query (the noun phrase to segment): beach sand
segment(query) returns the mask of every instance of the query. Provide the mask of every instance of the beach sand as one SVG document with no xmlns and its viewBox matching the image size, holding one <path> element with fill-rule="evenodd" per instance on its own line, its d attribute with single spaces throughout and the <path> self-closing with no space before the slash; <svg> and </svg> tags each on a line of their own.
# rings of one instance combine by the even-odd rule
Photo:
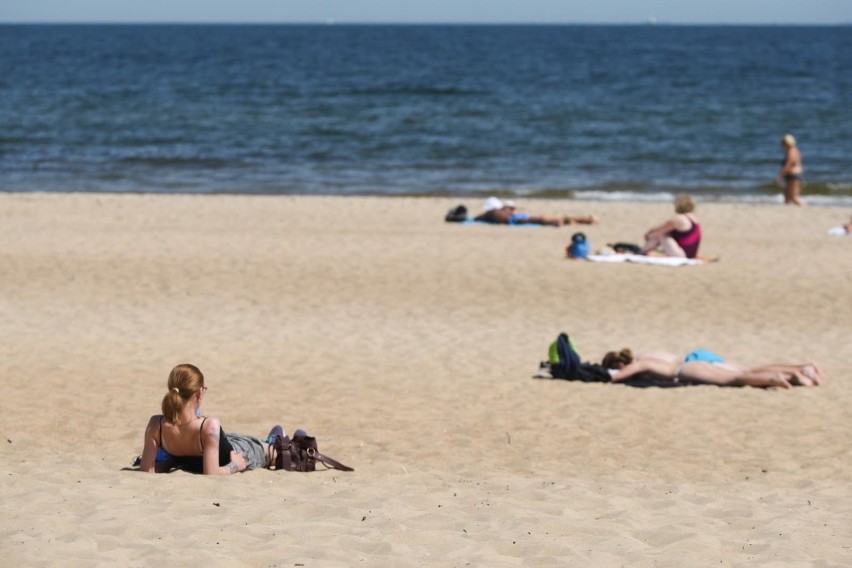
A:
<svg viewBox="0 0 852 568">
<path fill-rule="evenodd" d="M 701 253 L 722 258 L 711 265 L 678 268 L 569 261 L 563 255 L 574 229 L 446 225 L 442 215 L 463 200 L 422 198 L 0 194 L 0 477 L 0 554 L 5 565 L 440 566 L 852 566 L 852 436 L 849 425 L 852 300 L 852 239 L 828 238 L 825 230 L 849 217 L 844 209 L 766 205 L 698 203 L 705 234 Z M 145 424 L 158 411 L 171 367 L 194 362 L 206 375 L 205 415 L 219 417 L 225 430 L 262 436 L 276 423 L 316 434 L 320 450 L 357 470 L 299 474 L 261 470 L 228 477 L 141 474 L 128 467 L 141 450 Z M 743 364 L 818 361 L 832 380 L 826 386 L 785 391 L 702 386 L 667 389 L 532 379 L 551 342 L 561 330 L 570 333 L 584 359 L 597 360 L 610 349 L 689 351 L 702 346 Z M 638 241 L 645 230 L 672 214 L 671 204 L 520 200 L 519 206 L 540 212 L 600 215 L 602 224 L 583 228 L 594 250 L 611 241 Z"/>
</svg>

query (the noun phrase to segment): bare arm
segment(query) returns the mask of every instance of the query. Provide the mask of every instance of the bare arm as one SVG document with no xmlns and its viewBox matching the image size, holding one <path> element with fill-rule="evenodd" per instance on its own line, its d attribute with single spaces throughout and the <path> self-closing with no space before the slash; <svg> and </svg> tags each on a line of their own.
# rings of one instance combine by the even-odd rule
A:
<svg viewBox="0 0 852 568">
<path fill-rule="evenodd" d="M 229 475 L 246 470 L 246 463 L 243 455 L 237 452 L 232 451 L 230 454 L 231 462 L 227 465 L 219 467 L 219 438 L 221 425 L 218 419 L 210 417 L 205 423 L 201 436 L 204 441 L 203 458 L 203 470 L 205 475 Z"/>
<path fill-rule="evenodd" d="M 675 364 L 669 362 L 656 359 L 640 359 L 632 362 L 616 373 L 612 378 L 612 382 L 621 382 L 641 373 L 651 373 L 661 378 L 672 379 L 676 376 L 677 368 Z"/>
<path fill-rule="evenodd" d="M 143 453 L 141 459 L 140 470 L 151 473 L 155 473 L 155 463 L 157 451 L 159 447 L 159 416 L 152 416 L 146 428 L 144 439 Z"/>
<path fill-rule="evenodd" d="M 658 226 L 651 229 L 644 235 L 647 240 L 653 236 L 661 236 L 665 235 L 673 230 L 677 229 L 679 224 L 677 218 L 673 218 Z"/>
</svg>

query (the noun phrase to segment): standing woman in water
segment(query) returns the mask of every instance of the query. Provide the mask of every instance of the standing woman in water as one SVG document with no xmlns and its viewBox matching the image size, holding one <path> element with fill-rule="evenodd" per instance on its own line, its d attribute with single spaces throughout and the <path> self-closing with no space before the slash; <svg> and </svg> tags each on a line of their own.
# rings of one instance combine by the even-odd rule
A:
<svg viewBox="0 0 852 568">
<path fill-rule="evenodd" d="M 784 200 L 785 204 L 805 205 L 800 198 L 800 193 L 802 178 L 803 168 L 800 151 L 797 147 L 797 142 L 793 135 L 788 133 L 783 136 L 780 143 L 785 150 L 785 156 L 779 173 L 775 179 L 775 184 L 780 185 L 783 178 L 784 186 Z"/>
</svg>

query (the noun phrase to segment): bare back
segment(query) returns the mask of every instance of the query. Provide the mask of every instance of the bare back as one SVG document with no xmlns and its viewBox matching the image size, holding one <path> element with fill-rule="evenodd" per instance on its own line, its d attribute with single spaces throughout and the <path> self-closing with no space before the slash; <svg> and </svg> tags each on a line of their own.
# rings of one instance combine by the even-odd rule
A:
<svg viewBox="0 0 852 568">
<path fill-rule="evenodd" d="M 162 419 L 160 425 L 161 437 L 159 441 L 159 447 L 173 455 L 182 456 L 200 456 L 204 453 L 201 441 L 201 428 L 204 421 L 200 416 L 190 422 L 178 425 L 174 424 Z"/>
</svg>

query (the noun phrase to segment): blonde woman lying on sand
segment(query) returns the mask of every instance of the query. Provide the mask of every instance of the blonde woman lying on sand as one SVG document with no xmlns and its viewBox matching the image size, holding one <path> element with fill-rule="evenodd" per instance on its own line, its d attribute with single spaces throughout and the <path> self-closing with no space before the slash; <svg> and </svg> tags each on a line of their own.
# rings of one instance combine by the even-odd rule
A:
<svg viewBox="0 0 852 568">
<path fill-rule="evenodd" d="M 139 469 L 146 472 L 159 473 L 177 469 L 210 475 L 228 475 L 252 469 L 267 467 L 273 459 L 270 444 L 253 437 L 234 434 L 225 434 L 218 418 L 202 416 L 200 409 L 206 388 L 202 372 L 192 364 L 180 364 L 172 370 L 168 379 L 168 391 L 162 401 L 162 415 L 151 416 L 145 432 L 144 447 Z M 273 441 L 276 434 L 283 437 L 284 433 L 280 426 L 275 426 L 267 439 Z"/>
<path fill-rule="evenodd" d="M 691 384 L 714 384 L 720 386 L 736 386 L 779 387 L 788 389 L 794 386 L 816 386 L 825 382 L 825 376 L 817 364 L 811 363 L 801 365 L 783 364 L 774 364 L 751 368 L 723 361 L 718 355 L 702 350 L 697 350 L 682 358 L 667 352 L 652 352 L 634 356 L 630 349 L 625 348 L 618 352 L 609 352 L 605 356 L 601 364 L 611 371 L 612 382 L 619 382 L 638 375 L 649 376 L 659 380 Z"/>
</svg>

